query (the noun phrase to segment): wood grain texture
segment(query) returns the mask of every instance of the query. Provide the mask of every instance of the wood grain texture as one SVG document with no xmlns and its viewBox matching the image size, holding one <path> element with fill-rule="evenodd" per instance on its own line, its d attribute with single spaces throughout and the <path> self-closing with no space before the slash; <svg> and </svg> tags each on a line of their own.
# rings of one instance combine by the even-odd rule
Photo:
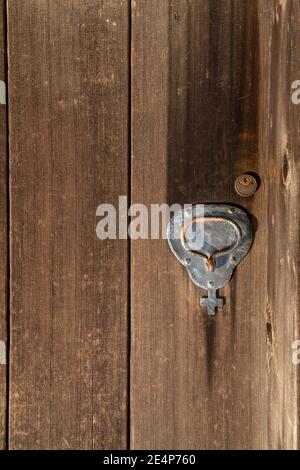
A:
<svg viewBox="0 0 300 470">
<path fill-rule="evenodd" d="M 8 231 L 7 216 L 7 165 L 8 161 L 7 148 L 7 106 L 3 103 L 4 99 L 2 94 L 2 104 L 0 104 L 0 339 L 1 343 L 0 360 L 0 449 L 4 449 L 6 445 L 7 403 L 7 362 L 6 358 L 7 332 L 7 283 L 8 279 L 7 266 Z M 0 0 L 0 80 L 6 84 L 6 59 L 5 4 L 4 0 Z"/>
<path fill-rule="evenodd" d="M 8 7 L 9 92 L 11 228 L 11 316 L 10 449 L 125 449 L 127 444 L 128 282 L 128 241 L 99 241 L 96 236 L 96 207 L 103 202 L 118 203 L 118 195 L 128 193 L 128 1 L 88 0 L 9 0 Z"/>
<path fill-rule="evenodd" d="M 299 147 L 300 141 L 299 126 L 300 108 L 291 103 L 291 84 L 300 73 L 300 55 L 298 46 L 300 38 L 300 6 L 298 1 L 290 0 L 265 2 L 259 1 L 261 57 L 260 65 L 261 73 L 261 114 L 260 137 L 261 167 L 266 169 L 265 196 L 267 203 L 267 242 L 265 249 L 267 256 L 266 276 L 267 280 L 266 315 L 267 352 L 268 448 L 275 449 L 299 448 L 299 385 L 298 380 L 299 368 L 291 362 L 291 352 L 292 342 L 299 338 L 300 303 L 299 298 L 299 256 L 300 252 L 299 239 L 299 226 L 300 211 L 299 207 L 300 171 Z"/>
<path fill-rule="evenodd" d="M 231 202 L 242 206 L 250 213 L 255 233 L 255 242 L 249 255 L 239 266 L 232 281 L 221 293 L 226 299 L 226 307 L 211 320 L 199 306 L 200 291 L 191 283 L 184 269 L 170 252 L 165 241 L 137 241 L 132 243 L 132 288 L 131 415 L 131 444 L 134 449 L 287 449 L 297 447 L 299 431 L 297 369 L 292 363 L 292 343 L 299 333 L 299 269 L 299 157 L 299 111 L 290 105 L 289 87 L 299 70 L 300 55 L 296 46 L 299 41 L 300 11 L 298 2 L 291 0 L 194 0 L 190 1 L 138 0 L 132 3 L 132 202 L 155 203 L 172 203 Z M 253 198 L 246 200 L 234 194 L 233 183 L 236 176 L 249 170 L 260 176 L 260 188 Z"/>
</svg>

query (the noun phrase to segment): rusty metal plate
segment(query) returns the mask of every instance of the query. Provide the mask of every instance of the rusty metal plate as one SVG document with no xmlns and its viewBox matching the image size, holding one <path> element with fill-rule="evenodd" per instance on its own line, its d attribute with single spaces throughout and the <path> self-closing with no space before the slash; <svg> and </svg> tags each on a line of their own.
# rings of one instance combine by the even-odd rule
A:
<svg viewBox="0 0 300 470">
<path fill-rule="evenodd" d="M 208 298 L 201 298 L 201 305 L 206 306 L 210 315 L 214 315 L 217 307 L 223 307 L 223 300 L 217 297 L 217 291 L 229 282 L 235 268 L 248 252 L 251 246 L 253 239 L 251 224 L 248 216 L 245 211 L 232 205 L 210 204 L 201 204 L 188 207 L 176 213 L 169 223 L 167 231 L 167 237 L 170 248 L 178 260 L 185 266 L 192 281 L 198 286 L 208 290 Z"/>
</svg>

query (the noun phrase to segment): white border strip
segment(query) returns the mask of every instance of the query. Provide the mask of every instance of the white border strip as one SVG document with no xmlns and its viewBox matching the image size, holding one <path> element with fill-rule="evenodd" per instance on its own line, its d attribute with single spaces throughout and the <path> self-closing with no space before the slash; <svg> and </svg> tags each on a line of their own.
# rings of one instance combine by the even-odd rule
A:
<svg viewBox="0 0 300 470">
<path fill-rule="evenodd" d="M 5 105 L 6 105 L 6 85 L 4 81 L 0 80 L 0 104 Z"/>
<path fill-rule="evenodd" d="M 6 344 L 5 342 L 1 340 L 0 343 L 0 365 L 6 365 Z"/>
</svg>

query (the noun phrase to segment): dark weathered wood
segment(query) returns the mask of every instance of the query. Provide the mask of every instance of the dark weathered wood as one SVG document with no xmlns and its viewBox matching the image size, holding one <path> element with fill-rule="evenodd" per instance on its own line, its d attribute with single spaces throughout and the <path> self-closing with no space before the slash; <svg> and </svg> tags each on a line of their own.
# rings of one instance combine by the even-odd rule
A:
<svg viewBox="0 0 300 470">
<path fill-rule="evenodd" d="M 7 401 L 7 369 L 6 351 L 7 339 L 7 259 L 8 237 L 7 214 L 7 164 L 8 160 L 7 155 L 7 117 L 6 96 L 4 88 L 6 84 L 6 44 L 5 21 L 5 0 L 0 0 L 0 79 L 1 83 L 0 112 L 0 449 L 6 448 L 6 433 L 7 411 L 6 407 Z"/>
<path fill-rule="evenodd" d="M 127 379 L 128 241 L 99 241 L 96 236 L 96 207 L 103 202 L 118 203 L 118 195 L 127 193 L 128 175 L 128 5 L 126 1 L 82 0 L 8 0 L 9 97 L 11 223 L 11 315 L 10 447 L 14 449 L 72 449 L 127 448 Z"/>
<path fill-rule="evenodd" d="M 298 269 L 299 245 L 299 111 L 291 109 L 289 91 L 291 80 L 298 78 L 300 57 L 297 47 L 299 42 L 300 8 L 295 0 L 196 0 L 192 1 L 138 0 L 132 3 L 132 166 L 132 202 L 157 203 L 233 202 L 249 210 L 256 233 L 252 250 L 238 268 L 232 281 L 221 293 L 226 299 L 226 307 L 210 320 L 199 306 L 200 291 L 189 280 L 186 272 L 170 252 L 165 241 L 138 241 L 132 243 L 132 313 L 131 396 L 131 443 L 133 448 L 161 449 L 285 449 L 297 447 L 299 422 L 297 412 L 298 406 L 297 369 L 292 363 L 292 342 L 299 333 Z M 249 200 L 235 196 L 233 188 L 234 178 L 245 171 L 257 173 L 261 180 L 259 191 Z"/>
</svg>

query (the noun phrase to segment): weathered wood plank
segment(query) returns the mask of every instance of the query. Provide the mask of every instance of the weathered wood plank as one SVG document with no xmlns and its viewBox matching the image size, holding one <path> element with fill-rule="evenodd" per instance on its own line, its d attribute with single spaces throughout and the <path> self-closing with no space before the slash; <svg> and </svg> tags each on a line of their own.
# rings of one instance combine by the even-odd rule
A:
<svg viewBox="0 0 300 470">
<path fill-rule="evenodd" d="M 6 30 L 5 25 L 6 21 L 5 14 L 5 1 L 1 0 L 0 3 L 0 449 L 6 448 L 7 398 L 7 357 L 7 287 L 8 278 L 7 273 L 8 234 L 7 215 L 7 196 L 8 198 L 7 189 L 7 165 L 8 161 L 7 154 L 7 123 L 6 90 Z"/>
<path fill-rule="evenodd" d="M 246 208 L 251 215 L 256 234 L 252 251 L 239 267 L 231 283 L 222 292 L 226 299 L 226 308 L 210 321 L 198 305 L 200 292 L 188 279 L 187 274 L 170 252 L 165 241 L 138 241 L 132 243 L 132 321 L 131 398 L 131 440 L 133 448 L 251 449 L 296 448 L 298 431 L 296 370 L 291 361 L 291 345 L 297 331 L 299 304 L 296 287 L 300 284 L 294 262 L 299 258 L 299 161 L 297 153 L 299 123 L 294 110 L 290 113 L 288 92 L 291 71 L 299 70 L 299 55 L 296 48 L 300 18 L 299 7 L 295 1 L 234 0 L 154 1 L 139 0 L 132 3 L 133 50 L 132 57 L 132 184 L 133 202 L 160 203 L 233 202 Z M 233 189 L 234 178 L 245 171 L 257 172 L 261 180 L 260 190 L 247 201 L 235 195 Z M 289 175 L 283 179 L 282 168 Z"/>
<path fill-rule="evenodd" d="M 299 389 L 297 382 L 300 368 L 292 363 L 292 344 L 299 336 L 300 305 L 299 300 L 299 228 L 300 212 L 299 203 L 300 181 L 300 160 L 299 156 L 300 134 L 300 108 L 291 103 L 291 83 L 300 76 L 300 55 L 299 51 L 300 29 L 300 4 L 294 0 L 273 0 L 267 3 L 259 0 L 260 33 L 260 59 L 261 81 L 260 104 L 261 111 L 260 122 L 260 146 L 261 168 L 265 175 L 265 198 L 267 225 L 261 249 L 267 251 L 267 264 L 266 277 L 267 281 L 266 310 L 267 362 L 268 447 L 272 449 L 299 448 L 299 411 L 298 407 Z"/>
<path fill-rule="evenodd" d="M 82 0 L 9 0 L 8 5 L 9 68 L 11 227 L 11 316 L 10 447 L 14 449 L 74 449 L 127 448 L 127 428 L 128 260 L 128 241 L 99 241 L 96 236 L 96 207 L 103 202 L 117 203 L 119 194 L 127 194 L 128 181 L 128 1 Z"/>
</svg>

